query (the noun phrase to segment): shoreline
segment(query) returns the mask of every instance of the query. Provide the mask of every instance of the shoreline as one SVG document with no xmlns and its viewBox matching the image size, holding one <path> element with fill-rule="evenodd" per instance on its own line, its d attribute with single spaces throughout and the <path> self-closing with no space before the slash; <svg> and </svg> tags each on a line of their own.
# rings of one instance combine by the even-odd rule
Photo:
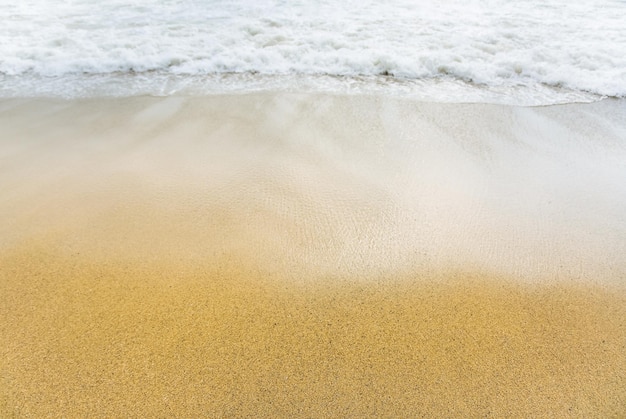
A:
<svg viewBox="0 0 626 419">
<path fill-rule="evenodd" d="M 256 94 L 191 97 L 90 99 L 78 101 L 28 99 L 0 100 L 0 321 L 1 375 L 0 416 L 268 415 L 343 416 L 349 415 L 512 416 L 611 416 L 626 410 L 626 188 L 624 100 L 530 108 L 480 104 L 466 105 L 423 103 L 388 98 L 300 94 Z"/>
<path fill-rule="evenodd" d="M 592 103 L 605 100 L 624 100 L 626 97 L 545 84 L 489 86 L 451 77 L 440 77 L 417 79 L 380 75 L 363 76 L 298 74 L 264 75 L 253 73 L 224 73 L 209 75 L 171 74 L 154 71 L 146 78 L 146 74 L 120 73 L 98 74 L 69 74 L 54 77 L 36 76 L 4 76 L 5 88 L 0 90 L 0 100 L 21 98 L 63 100 L 118 99 L 133 97 L 181 97 L 196 98 L 210 96 L 257 95 L 295 95 L 299 94 L 334 96 L 386 96 L 400 100 L 429 103 L 470 104 L 476 103 L 509 106 L 548 106 L 577 103 Z"/>
</svg>

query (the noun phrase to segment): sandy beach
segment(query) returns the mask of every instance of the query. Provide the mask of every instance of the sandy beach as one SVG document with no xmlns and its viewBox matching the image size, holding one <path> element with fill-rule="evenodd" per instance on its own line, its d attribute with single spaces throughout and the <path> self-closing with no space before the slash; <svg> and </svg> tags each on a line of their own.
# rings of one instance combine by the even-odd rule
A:
<svg viewBox="0 0 626 419">
<path fill-rule="evenodd" d="M 622 417 L 626 411 L 626 135 L 625 100 L 540 107 L 422 103 L 374 96 L 268 93 L 198 97 L 0 100 L 0 417 L 356 417 Z"/>
</svg>

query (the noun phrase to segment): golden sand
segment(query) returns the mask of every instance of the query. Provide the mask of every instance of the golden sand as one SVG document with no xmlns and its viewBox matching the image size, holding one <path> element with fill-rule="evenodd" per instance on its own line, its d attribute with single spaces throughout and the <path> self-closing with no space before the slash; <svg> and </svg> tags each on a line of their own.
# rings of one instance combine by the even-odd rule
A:
<svg viewBox="0 0 626 419">
<path fill-rule="evenodd" d="M 303 285 L 268 276 L 238 262 L 234 268 L 228 260 L 178 273 L 175 265 L 167 269 L 94 262 L 77 255 L 58 255 L 40 244 L 4 255 L 1 262 L 2 328 L 2 417 L 255 416 L 369 416 L 618 417 L 626 411 L 626 293 L 578 285 L 524 286 L 499 278 L 454 274 L 428 281 L 382 277 L 380 282 L 338 282 Z"/>
<path fill-rule="evenodd" d="M 624 149 L 613 129 L 620 124 L 598 122 L 614 104 L 532 109 L 480 106 L 411 105 L 375 99 L 264 95 L 248 97 L 107 99 L 79 102 L 29 100 L 0 102 L 0 270 L 0 417 L 362 417 L 623 417 L 626 413 L 626 240 L 623 183 L 618 181 Z M 570 123 L 577 127 L 568 138 L 568 151 L 551 161 L 558 139 L 545 139 Z M 581 167 L 599 161 L 604 165 L 585 173 L 586 184 L 575 176 Z M 584 118 L 597 134 L 575 134 Z M 478 138 L 480 132 L 502 134 L 502 141 Z"/>
</svg>

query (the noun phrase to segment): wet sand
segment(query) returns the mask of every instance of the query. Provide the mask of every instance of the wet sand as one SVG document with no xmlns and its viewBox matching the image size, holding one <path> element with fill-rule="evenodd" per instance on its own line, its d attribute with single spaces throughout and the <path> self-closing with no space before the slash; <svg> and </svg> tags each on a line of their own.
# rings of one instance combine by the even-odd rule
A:
<svg viewBox="0 0 626 419">
<path fill-rule="evenodd" d="M 1 351 L 0 417 L 274 416 L 619 417 L 626 412 L 626 187 L 623 101 L 541 108 L 514 108 L 485 105 L 414 104 L 390 99 L 301 95 L 253 95 L 195 98 L 146 98 L 73 101 L 21 99 L 0 102 L 0 345 Z"/>
</svg>

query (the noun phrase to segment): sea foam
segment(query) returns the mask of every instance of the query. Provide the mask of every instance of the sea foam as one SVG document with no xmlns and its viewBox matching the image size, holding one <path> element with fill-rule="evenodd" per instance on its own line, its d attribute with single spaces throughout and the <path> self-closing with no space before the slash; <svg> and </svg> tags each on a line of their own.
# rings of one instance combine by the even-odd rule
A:
<svg viewBox="0 0 626 419">
<path fill-rule="evenodd" d="M 122 1 L 96 2 L 91 0 L 55 2 L 54 6 L 42 0 L 0 5 L 0 71 L 2 96 L 37 95 L 98 95 L 104 83 L 113 95 L 166 94 L 183 90 L 218 91 L 255 88 L 276 88 L 275 76 L 289 76 L 280 80 L 282 90 L 312 84 L 315 90 L 342 90 L 346 84 L 369 92 L 381 86 L 387 91 L 412 94 L 427 100 L 457 101 L 508 102 L 501 97 L 521 95 L 521 104 L 540 104 L 592 100 L 605 96 L 626 96 L 626 35 L 621 17 L 626 15 L 626 3 L 616 0 L 596 0 L 581 2 L 527 0 L 521 1 L 491 0 L 487 2 L 453 0 L 448 2 L 395 0 L 383 3 L 371 1 L 237 1 L 145 1 L 131 6 Z M 477 88 L 489 93 L 471 94 Z M 126 86 L 111 91 L 110 85 Z M 228 78 L 225 90 L 221 79 Z"/>
</svg>

